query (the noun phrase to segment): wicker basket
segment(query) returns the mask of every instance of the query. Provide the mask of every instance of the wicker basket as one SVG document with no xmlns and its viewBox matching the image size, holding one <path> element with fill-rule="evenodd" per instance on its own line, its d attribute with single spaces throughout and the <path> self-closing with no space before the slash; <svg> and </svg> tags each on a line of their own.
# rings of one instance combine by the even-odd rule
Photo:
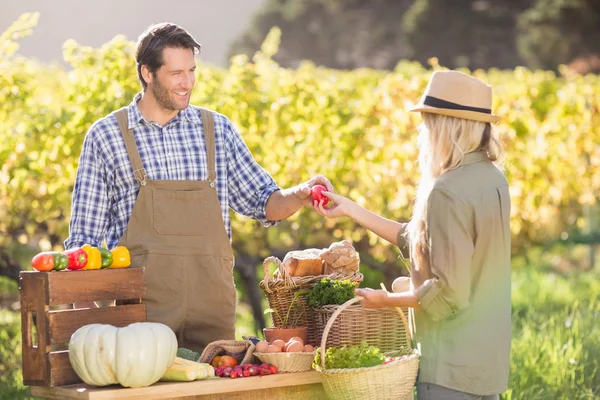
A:
<svg viewBox="0 0 600 400">
<path fill-rule="evenodd" d="M 300 277 L 291 277 L 285 269 L 281 261 L 275 257 L 268 257 L 263 261 L 264 279 L 260 283 L 260 287 L 265 293 L 270 308 L 277 311 L 281 317 L 286 314 L 296 292 L 303 290 L 310 290 L 317 282 L 326 277 L 332 279 L 343 280 L 347 279 L 355 283 L 356 287 L 363 280 L 363 276 L 360 272 L 350 276 L 337 274 Z M 312 308 L 308 307 L 306 296 L 301 296 L 293 303 L 299 307 L 295 311 L 293 308 L 290 314 L 289 321 L 296 321 L 296 326 L 305 326 L 308 328 L 307 343 L 315 345 L 320 342 L 320 338 L 318 338 L 315 323 L 315 316 Z M 269 273 L 269 263 L 274 262 L 277 266 L 277 270 L 282 278 L 273 278 Z M 274 327 L 283 327 L 282 321 L 276 313 L 271 313 L 272 321 Z"/>
<path fill-rule="evenodd" d="M 363 340 L 385 352 L 412 347 L 403 320 L 396 317 L 397 311 L 390 308 L 366 308 L 357 304 L 345 308 L 344 312 L 338 316 L 327 337 L 327 347 L 340 347 L 346 345 L 359 345 Z M 322 307 L 311 309 L 314 316 L 315 335 L 320 343 L 326 325 L 340 305 L 328 305 Z M 408 321 L 408 307 L 401 310 Z"/>
<path fill-rule="evenodd" d="M 270 353 L 261 353 L 255 352 L 254 356 L 260 360 L 261 362 L 271 364 L 277 366 L 279 372 L 302 372 L 311 370 L 315 355 L 315 351 L 311 352 L 298 352 L 288 353 L 284 352 Z"/>
<path fill-rule="evenodd" d="M 321 352 L 321 365 L 317 366 L 317 370 L 321 375 L 324 388 L 330 399 L 335 400 L 389 399 L 400 400 L 410 398 L 417 377 L 419 361 L 419 355 L 416 351 L 408 357 L 399 361 L 372 367 L 345 369 L 325 369 L 325 354 L 327 338 L 331 328 L 336 318 L 351 305 L 359 301 L 359 298 L 353 298 L 342 305 L 333 313 L 324 330 L 320 349 L 316 350 Z M 407 338 L 411 337 L 408 321 L 403 312 L 399 311 L 394 314 L 400 317 L 404 325 Z M 393 355 L 391 351 L 387 355 Z"/>
</svg>

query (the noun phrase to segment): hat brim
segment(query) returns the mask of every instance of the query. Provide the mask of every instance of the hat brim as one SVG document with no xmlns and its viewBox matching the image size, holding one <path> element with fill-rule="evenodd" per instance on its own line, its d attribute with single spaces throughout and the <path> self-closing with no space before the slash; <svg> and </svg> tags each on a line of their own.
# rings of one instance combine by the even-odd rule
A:
<svg viewBox="0 0 600 400">
<path fill-rule="evenodd" d="M 411 112 L 426 112 L 443 115 L 459 118 L 478 121 L 481 122 L 494 123 L 500 121 L 500 116 L 493 114 L 488 114 L 480 112 L 474 111 L 451 109 L 433 107 L 422 104 L 418 104 L 409 110 Z"/>
</svg>

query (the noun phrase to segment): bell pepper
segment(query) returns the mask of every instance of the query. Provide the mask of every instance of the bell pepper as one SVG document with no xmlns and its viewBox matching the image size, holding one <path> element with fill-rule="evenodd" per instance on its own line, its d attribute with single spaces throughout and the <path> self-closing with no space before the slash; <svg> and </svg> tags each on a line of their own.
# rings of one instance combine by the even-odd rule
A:
<svg viewBox="0 0 600 400">
<path fill-rule="evenodd" d="M 128 249 L 124 246 L 117 246 L 111 250 L 113 257 L 113 263 L 108 268 L 125 268 L 129 266 L 131 262 L 130 261 L 130 254 Z"/>
<path fill-rule="evenodd" d="M 68 258 L 65 254 L 58 252 L 51 252 L 52 256 L 53 256 L 54 262 L 53 270 L 61 271 L 66 269 L 68 266 Z"/>
<path fill-rule="evenodd" d="M 34 269 L 38 271 L 51 271 L 54 267 L 54 258 L 51 252 L 42 252 L 35 255 L 32 259 L 31 265 Z"/>
<path fill-rule="evenodd" d="M 86 266 L 88 257 L 86 252 L 80 248 L 75 248 L 73 249 L 67 250 L 63 252 L 68 258 L 68 270 L 81 270 Z"/>
<path fill-rule="evenodd" d="M 110 250 L 107 249 L 103 247 L 98 247 L 98 249 L 101 255 L 101 269 L 103 269 L 109 267 L 113 262 L 113 256 Z"/>
<path fill-rule="evenodd" d="M 87 255 L 87 263 L 83 269 L 86 270 L 93 270 L 100 269 L 102 264 L 101 255 L 99 249 L 88 244 L 84 244 L 81 248 Z"/>
</svg>

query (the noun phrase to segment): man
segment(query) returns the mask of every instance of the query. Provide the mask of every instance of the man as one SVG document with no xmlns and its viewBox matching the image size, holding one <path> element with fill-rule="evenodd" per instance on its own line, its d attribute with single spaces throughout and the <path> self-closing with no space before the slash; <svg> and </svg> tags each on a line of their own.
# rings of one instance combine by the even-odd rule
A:
<svg viewBox="0 0 600 400">
<path fill-rule="evenodd" d="M 311 205 L 310 187 L 321 183 L 331 190 L 331 183 L 320 175 L 303 184 L 282 191 L 254 159 L 239 134 L 228 119 L 220 114 L 189 105 L 190 95 L 195 83 L 195 56 L 201 47 L 190 34 L 175 24 L 162 23 L 150 27 L 139 38 L 136 50 L 137 71 L 142 90 L 126 108 L 116 111 L 93 124 L 84 140 L 74 189 L 69 238 L 65 242 L 65 249 L 87 244 L 98 245 L 106 238 L 108 249 L 122 244 L 130 249 L 133 266 L 145 266 L 146 272 L 147 296 L 144 300 L 149 321 L 163 322 L 174 330 L 181 346 L 200 351 L 211 341 L 234 338 L 236 292 L 234 286 L 229 209 L 258 220 L 268 227 L 288 217 L 304 206 Z"/>
</svg>

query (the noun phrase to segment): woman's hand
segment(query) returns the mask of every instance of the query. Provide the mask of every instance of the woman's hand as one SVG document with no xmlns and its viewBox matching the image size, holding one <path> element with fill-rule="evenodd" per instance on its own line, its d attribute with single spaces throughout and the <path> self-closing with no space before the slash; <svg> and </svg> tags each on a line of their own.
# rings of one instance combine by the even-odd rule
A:
<svg viewBox="0 0 600 400">
<path fill-rule="evenodd" d="M 336 218 L 342 216 L 350 216 L 351 209 L 356 205 L 353 201 L 343 196 L 328 191 L 324 191 L 321 193 L 331 200 L 334 204 L 326 208 L 323 204 L 316 201 L 313 202 L 313 208 L 321 215 L 330 218 Z"/>
<path fill-rule="evenodd" d="M 375 290 L 367 288 L 365 289 L 355 289 L 355 294 L 359 299 L 362 305 L 367 308 L 382 308 L 391 306 L 389 293 L 387 291 L 379 290 Z"/>
</svg>

